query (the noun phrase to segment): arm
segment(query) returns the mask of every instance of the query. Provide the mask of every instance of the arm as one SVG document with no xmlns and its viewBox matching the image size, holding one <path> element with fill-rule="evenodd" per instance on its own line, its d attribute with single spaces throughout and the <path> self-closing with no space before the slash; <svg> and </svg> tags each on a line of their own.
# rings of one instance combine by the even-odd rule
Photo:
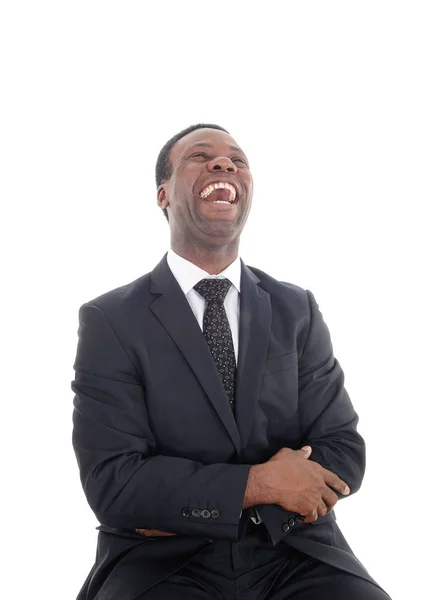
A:
<svg viewBox="0 0 432 600">
<path fill-rule="evenodd" d="M 136 368 L 101 309 L 91 304 L 84 304 L 79 311 L 79 338 L 75 363 L 75 380 L 71 382 L 74 393 L 73 430 L 72 441 L 79 467 L 82 485 L 88 502 L 100 523 L 116 528 L 151 528 L 193 536 L 209 537 L 237 541 L 245 490 L 251 465 L 219 464 L 207 465 L 183 458 L 158 455 L 152 456 L 156 443 L 151 431 L 146 406 L 145 390 Z M 218 508 L 219 515 L 207 517 L 192 514 L 193 508 Z"/>
<path fill-rule="evenodd" d="M 365 471 L 365 442 L 357 431 L 358 416 L 344 387 L 344 374 L 338 362 L 334 357 L 330 335 L 313 294 L 307 289 L 310 311 L 310 320 L 309 329 L 303 349 L 299 357 L 299 413 L 302 435 L 302 445 L 310 445 L 312 449 L 310 459 L 333 472 L 349 485 L 352 494 L 359 490 Z M 264 521 L 274 544 L 278 543 L 286 533 L 283 528 L 284 524 L 295 518 L 297 514 L 285 510 L 277 504 L 257 506 L 260 515 Z M 346 497 L 338 492 L 338 499 Z M 305 526 L 301 524 L 294 527 Z"/>
</svg>

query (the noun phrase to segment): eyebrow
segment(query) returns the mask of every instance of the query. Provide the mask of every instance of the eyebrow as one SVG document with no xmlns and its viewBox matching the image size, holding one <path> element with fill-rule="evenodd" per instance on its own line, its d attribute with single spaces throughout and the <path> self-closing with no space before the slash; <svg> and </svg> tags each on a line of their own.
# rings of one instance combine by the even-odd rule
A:
<svg viewBox="0 0 432 600">
<path fill-rule="evenodd" d="M 212 146 L 211 144 L 203 142 L 197 142 L 191 146 L 191 148 L 198 147 L 202 147 L 211 148 Z M 234 145 L 230 145 L 230 149 L 237 152 L 243 152 L 240 148 Z"/>
</svg>

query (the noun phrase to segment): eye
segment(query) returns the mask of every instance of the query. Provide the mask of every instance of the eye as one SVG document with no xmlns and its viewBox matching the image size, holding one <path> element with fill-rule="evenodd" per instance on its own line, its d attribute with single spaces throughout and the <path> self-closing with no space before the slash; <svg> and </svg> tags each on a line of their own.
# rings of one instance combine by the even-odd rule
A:
<svg viewBox="0 0 432 600">
<path fill-rule="evenodd" d="M 240 162 L 244 164 L 245 165 L 247 165 L 246 161 L 244 159 L 240 158 L 234 158 L 233 157 L 232 162 Z"/>
<path fill-rule="evenodd" d="M 202 157 L 206 159 L 208 159 L 208 155 L 202 152 L 198 152 L 200 153 L 195 153 L 190 157 Z"/>
</svg>

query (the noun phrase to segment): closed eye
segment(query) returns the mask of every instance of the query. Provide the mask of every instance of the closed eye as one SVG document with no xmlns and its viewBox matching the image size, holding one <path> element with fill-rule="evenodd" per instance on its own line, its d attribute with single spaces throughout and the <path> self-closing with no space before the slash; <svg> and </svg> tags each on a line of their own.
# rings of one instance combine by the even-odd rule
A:
<svg viewBox="0 0 432 600">
<path fill-rule="evenodd" d="M 206 153 L 202 152 L 199 152 L 192 155 L 191 154 L 191 158 L 193 158 L 197 157 L 202 158 L 206 160 L 210 160 L 210 158 Z M 243 164 L 247 167 L 248 166 L 247 161 L 240 157 L 235 157 L 230 160 L 233 162 L 239 162 Z"/>
</svg>

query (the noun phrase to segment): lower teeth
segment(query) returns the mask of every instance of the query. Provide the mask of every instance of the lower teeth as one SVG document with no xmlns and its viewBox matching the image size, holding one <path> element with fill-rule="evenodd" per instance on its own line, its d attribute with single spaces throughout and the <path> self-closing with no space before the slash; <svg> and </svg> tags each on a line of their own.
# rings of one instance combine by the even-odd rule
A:
<svg viewBox="0 0 432 600">
<path fill-rule="evenodd" d="M 216 203 L 222 203 L 231 204 L 229 201 L 213 201 Z"/>
</svg>

